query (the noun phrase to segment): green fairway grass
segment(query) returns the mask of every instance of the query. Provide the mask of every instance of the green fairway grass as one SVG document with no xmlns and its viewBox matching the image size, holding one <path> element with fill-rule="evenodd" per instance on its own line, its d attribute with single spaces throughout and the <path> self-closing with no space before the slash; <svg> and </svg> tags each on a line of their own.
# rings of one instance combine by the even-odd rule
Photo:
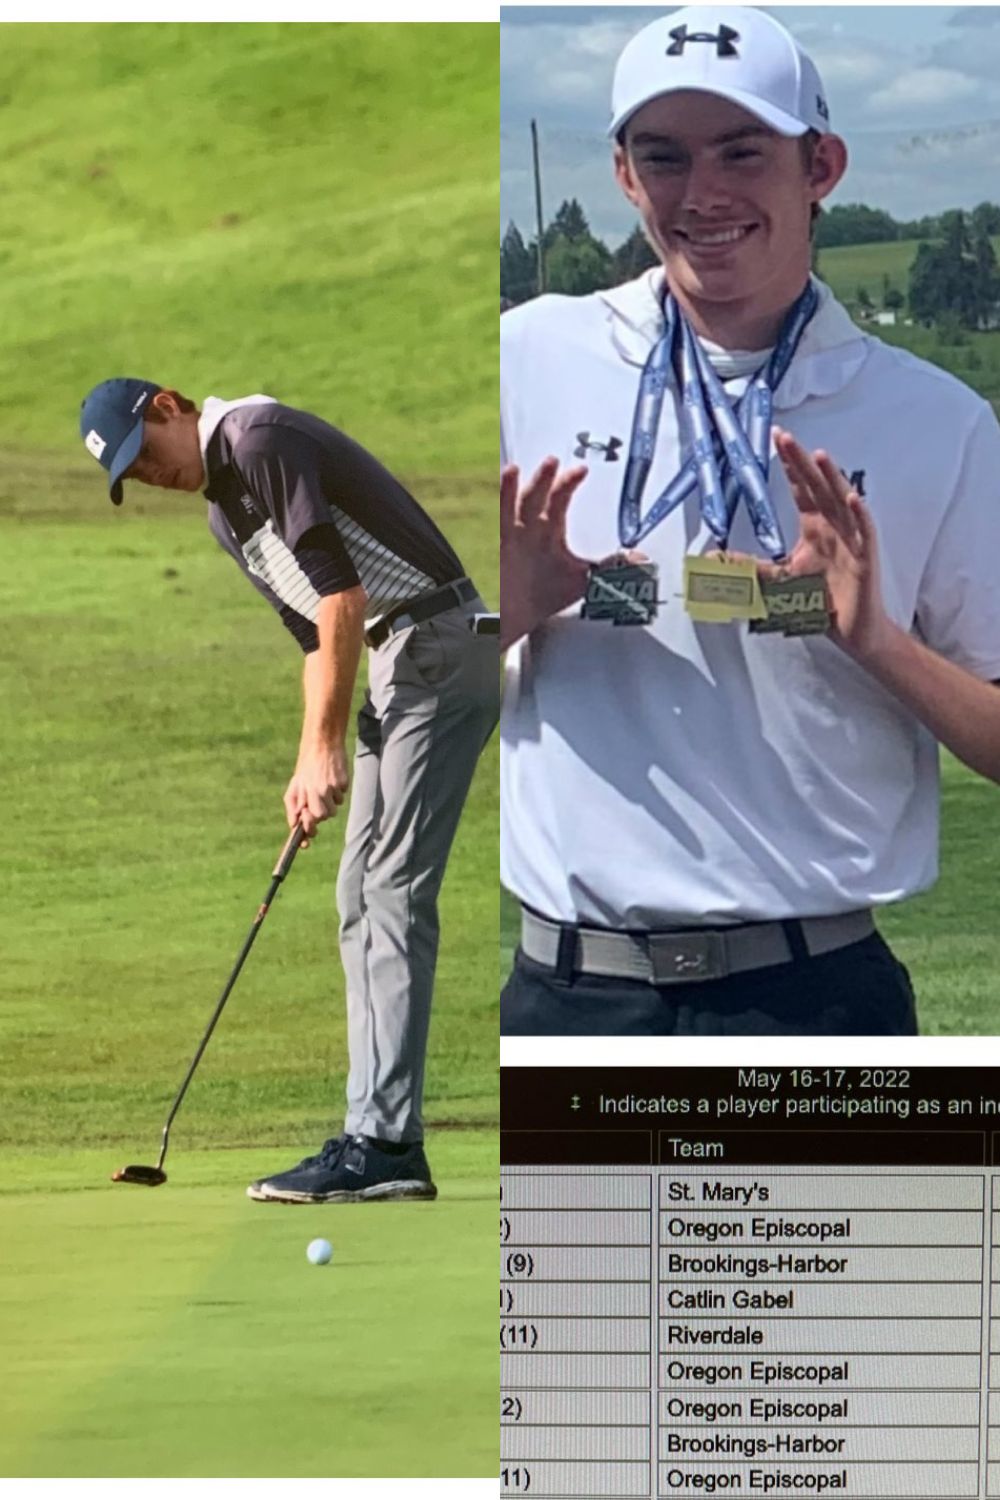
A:
<svg viewBox="0 0 1000 1500">
<path fill-rule="evenodd" d="M 1000 791 L 947 756 L 943 756 L 941 877 L 932 891 L 895 906 L 882 908 L 877 917 L 881 932 L 910 971 L 916 992 L 921 1033 L 944 1035 L 994 1035 L 1000 1030 L 1000 943 L 993 901 L 993 873 L 1000 822 Z M 518 908 L 509 895 L 501 893 L 501 971 L 505 978 L 517 943 Z"/>
<path fill-rule="evenodd" d="M 79 401 L 93 383 L 115 373 L 158 378 L 198 400 L 262 391 L 342 425 L 393 469 L 439 522 L 490 603 L 496 603 L 497 28 L 489 25 L 154 25 L 0 27 L 4 218 L 0 230 L 0 539 L 4 560 L 0 743 L 6 797 L 0 847 L 5 872 L 0 975 L 0 1475 L 492 1475 L 497 1461 L 495 1294 L 497 991 L 489 934 L 498 928 L 496 742 L 483 755 L 442 890 L 440 958 L 426 1082 L 427 1151 L 441 1194 L 439 1203 L 297 1211 L 252 1204 L 242 1195 L 249 1178 L 288 1167 L 342 1128 L 347 1057 L 333 894 L 344 819 L 333 819 L 298 859 L 271 911 L 171 1133 L 170 1182 L 158 1191 L 109 1184 L 114 1167 L 155 1161 L 164 1117 L 267 887 L 287 832 L 281 798 L 294 766 L 301 720 L 301 651 L 208 533 L 202 498 L 129 487 L 120 511 L 78 436 Z M 338 1250 L 332 1268 L 309 1267 L 304 1246 L 323 1233 Z"/>
<path fill-rule="evenodd" d="M 19 1477 L 128 1476 L 458 1476 L 491 1472 L 496 1463 L 496 1360 L 482 1355 L 495 1344 L 496 1134 L 482 1131 L 450 1135 L 441 1144 L 438 1171 L 441 1195 L 437 1202 L 293 1208 L 252 1202 L 239 1194 L 244 1181 L 275 1164 L 272 1151 L 201 1152 L 177 1162 L 169 1182 L 158 1190 L 107 1183 L 108 1154 L 91 1150 L 17 1157 L 0 1191 L 0 1304 L 5 1368 L 18 1374 L 3 1383 L 0 1474 Z M 332 1241 L 331 1265 L 316 1268 L 306 1261 L 306 1245 L 319 1235 Z"/>
</svg>

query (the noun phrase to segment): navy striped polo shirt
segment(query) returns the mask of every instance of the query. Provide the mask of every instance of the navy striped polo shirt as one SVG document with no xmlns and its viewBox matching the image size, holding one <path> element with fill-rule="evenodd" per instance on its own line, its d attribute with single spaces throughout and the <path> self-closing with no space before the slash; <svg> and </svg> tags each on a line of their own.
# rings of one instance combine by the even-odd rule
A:
<svg viewBox="0 0 1000 1500">
<path fill-rule="evenodd" d="M 462 577 L 465 572 L 454 550 L 424 510 L 395 477 L 360 444 L 316 416 L 258 395 L 230 403 L 208 398 L 198 423 L 208 482 L 209 523 L 214 536 L 278 613 L 306 653 L 318 648 L 316 621 L 320 599 L 362 584 L 367 594 L 366 621 L 370 624 L 392 606 Z"/>
</svg>

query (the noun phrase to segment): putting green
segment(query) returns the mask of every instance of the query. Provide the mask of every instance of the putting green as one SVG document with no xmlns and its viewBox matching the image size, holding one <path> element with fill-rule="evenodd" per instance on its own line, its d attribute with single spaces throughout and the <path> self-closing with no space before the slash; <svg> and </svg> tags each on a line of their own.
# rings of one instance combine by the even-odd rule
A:
<svg viewBox="0 0 1000 1500">
<path fill-rule="evenodd" d="M 253 1176 L 289 1165 L 293 1155 L 274 1150 L 178 1153 L 169 1159 L 170 1182 L 157 1190 L 109 1183 L 109 1172 L 123 1163 L 105 1151 L 6 1157 L 0 1208 L 0 1473 L 13 1477 L 228 1476 L 303 1477 L 494 1475 L 498 1465 L 495 1244 L 498 1163 L 495 1131 L 435 1133 L 428 1147 L 440 1194 L 438 1202 L 298 1208 L 254 1204 L 243 1196 Z M 307 1242 L 321 1234 L 335 1246 L 332 1266 L 312 1267 L 305 1258 Z"/>
</svg>

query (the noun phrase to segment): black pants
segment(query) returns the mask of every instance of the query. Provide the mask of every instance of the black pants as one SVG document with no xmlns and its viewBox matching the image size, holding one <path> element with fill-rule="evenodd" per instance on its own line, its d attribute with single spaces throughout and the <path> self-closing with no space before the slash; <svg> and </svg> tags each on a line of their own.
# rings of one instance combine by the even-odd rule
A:
<svg viewBox="0 0 1000 1500">
<path fill-rule="evenodd" d="M 513 1035 L 914 1035 L 917 1031 L 915 1001 L 908 973 L 878 934 L 826 954 L 699 983 L 657 986 L 641 981 L 578 976 L 568 985 L 555 980 L 552 971 L 517 953 L 512 973 L 501 995 L 501 1033 Z"/>
</svg>

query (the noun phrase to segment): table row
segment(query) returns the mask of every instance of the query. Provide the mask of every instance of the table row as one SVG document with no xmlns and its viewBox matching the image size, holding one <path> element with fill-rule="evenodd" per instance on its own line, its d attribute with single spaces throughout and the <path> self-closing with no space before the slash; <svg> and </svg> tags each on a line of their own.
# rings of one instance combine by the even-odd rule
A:
<svg viewBox="0 0 1000 1500">
<path fill-rule="evenodd" d="M 917 1173 L 896 1175 L 823 1173 L 819 1172 L 778 1174 L 728 1173 L 660 1176 L 656 1201 L 663 1208 L 676 1207 L 702 1211 L 731 1208 L 735 1204 L 752 1207 L 769 1205 L 773 1209 L 807 1208 L 811 1210 L 849 1209 L 982 1210 L 987 1197 L 984 1176 Z M 597 1213 L 619 1209 L 652 1209 L 654 1184 L 650 1177 L 636 1174 L 563 1176 L 505 1174 L 501 1180 L 501 1201 L 504 1211 L 534 1209 L 554 1211 L 582 1209 Z M 993 1179 L 991 1204 L 1000 1210 L 1000 1175 Z"/>
<path fill-rule="evenodd" d="M 661 1459 L 700 1463 L 756 1459 L 769 1462 L 817 1460 L 844 1462 L 921 1462 L 925 1463 L 978 1462 L 982 1439 L 978 1425 L 970 1427 L 826 1428 L 791 1427 L 721 1428 L 709 1432 L 693 1428 L 660 1427 L 656 1438 Z M 567 1461 L 646 1461 L 650 1454 L 651 1433 L 648 1427 L 614 1427 L 510 1426 L 501 1427 L 501 1457 L 512 1462 Z M 989 1458 L 1000 1461 L 1000 1432 L 991 1431 Z"/>
<path fill-rule="evenodd" d="M 660 1319 L 659 1329 L 660 1352 L 795 1353 L 821 1354 L 830 1363 L 852 1354 L 980 1354 L 983 1324 L 979 1318 L 895 1318 L 882 1321 L 870 1318 L 769 1317 L 746 1321 L 718 1319 L 711 1323 L 690 1319 Z M 500 1323 L 501 1348 L 512 1352 L 524 1349 L 552 1353 L 650 1352 L 652 1344 L 652 1321 L 648 1318 L 575 1318 L 549 1317 Z M 1000 1353 L 1000 1321 L 992 1325 L 992 1338 Z"/>
<path fill-rule="evenodd" d="M 658 1231 L 660 1245 L 670 1247 L 683 1243 L 697 1246 L 754 1244 L 771 1247 L 794 1248 L 865 1246 L 903 1246 L 982 1247 L 986 1238 L 983 1213 L 963 1210 L 939 1211 L 902 1209 L 822 1213 L 784 1210 L 758 1211 L 732 1209 L 715 1214 L 667 1212 L 659 1213 L 656 1226 L 648 1212 L 618 1210 L 605 1212 L 567 1210 L 556 1212 L 521 1209 L 500 1214 L 500 1245 L 506 1248 L 557 1245 L 649 1246 Z M 1000 1213 L 992 1213 L 994 1243 L 1000 1246 Z"/>
<path fill-rule="evenodd" d="M 656 1267 L 659 1279 L 710 1280 L 800 1280 L 973 1282 L 980 1286 L 984 1280 L 984 1251 L 980 1248 L 945 1247 L 936 1249 L 899 1246 L 861 1249 L 832 1244 L 819 1247 L 729 1249 L 701 1247 L 659 1251 L 657 1260 L 649 1247 L 558 1246 L 501 1248 L 500 1281 L 538 1280 L 576 1281 L 590 1285 L 605 1282 L 650 1282 Z M 992 1280 L 1000 1283 L 1000 1249 L 993 1251 Z"/>
<path fill-rule="evenodd" d="M 798 1389 L 772 1389 L 765 1393 L 741 1391 L 709 1393 L 701 1388 L 660 1390 L 655 1400 L 652 1391 L 584 1390 L 506 1390 L 501 1398 L 501 1425 L 620 1427 L 637 1426 L 649 1430 L 655 1408 L 660 1424 L 712 1429 L 720 1426 L 765 1424 L 907 1428 L 925 1426 L 979 1427 L 982 1403 L 979 1391 L 827 1391 L 816 1394 Z M 1000 1426 L 1000 1391 L 989 1395 L 988 1422 Z"/>
<path fill-rule="evenodd" d="M 743 1494 L 762 1496 L 793 1493 L 821 1496 L 845 1495 L 893 1500 L 974 1500 L 981 1495 L 979 1464 L 899 1464 L 819 1465 L 805 1471 L 799 1466 L 754 1463 L 707 1467 L 667 1463 L 659 1464 L 657 1489 L 652 1489 L 652 1463 L 507 1463 L 501 1466 L 501 1493 L 545 1497 L 583 1497 L 587 1500 L 610 1500 L 614 1497 L 668 1497 L 680 1495 Z M 989 1463 L 985 1496 L 1000 1497 L 1000 1464 Z"/>
<path fill-rule="evenodd" d="M 856 1355 L 838 1358 L 827 1354 L 776 1355 L 726 1354 L 661 1355 L 658 1362 L 658 1385 L 667 1390 L 692 1387 L 713 1392 L 738 1389 L 757 1390 L 794 1388 L 826 1393 L 845 1391 L 979 1391 L 982 1385 L 979 1355 Z M 501 1390 L 543 1389 L 648 1390 L 657 1383 L 652 1355 L 643 1353 L 568 1354 L 529 1352 L 501 1352 Z M 990 1360 L 990 1386 L 1000 1391 L 1000 1359 Z"/>
<path fill-rule="evenodd" d="M 983 1311 L 983 1286 L 978 1282 L 811 1282 L 731 1283 L 714 1281 L 710 1284 L 661 1284 L 658 1290 L 659 1313 L 669 1317 L 679 1312 L 696 1313 L 707 1319 L 752 1313 L 765 1317 L 849 1317 L 873 1320 L 907 1318 L 981 1318 Z M 533 1281 L 501 1286 L 500 1308 L 503 1315 L 596 1319 L 652 1317 L 652 1287 L 641 1282 L 597 1284 Z M 1000 1324 L 1000 1284 L 992 1288 L 991 1311 Z"/>
</svg>

